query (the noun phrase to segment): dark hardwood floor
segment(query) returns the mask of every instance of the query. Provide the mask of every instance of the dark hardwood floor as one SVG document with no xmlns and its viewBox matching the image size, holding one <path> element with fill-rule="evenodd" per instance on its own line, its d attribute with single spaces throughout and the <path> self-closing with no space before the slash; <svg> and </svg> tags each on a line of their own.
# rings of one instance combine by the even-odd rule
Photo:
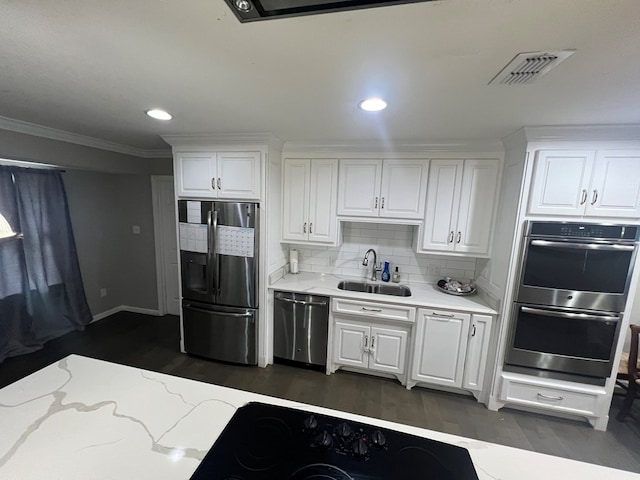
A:
<svg viewBox="0 0 640 480">
<path fill-rule="evenodd" d="M 341 372 L 328 376 L 323 373 L 284 365 L 274 365 L 264 368 L 229 365 L 180 354 L 178 346 L 179 334 L 177 316 L 156 317 L 122 312 L 88 326 L 84 332 L 73 332 L 50 342 L 40 351 L 6 360 L 0 364 L 0 387 L 7 385 L 47 365 L 73 353 L 168 374 L 298 401 L 515 447 L 640 473 L 640 401 L 624 423 L 614 420 L 623 398 L 614 396 L 608 432 L 596 432 L 585 422 L 560 419 L 508 409 L 493 413 L 470 397 L 445 393 L 418 387 L 409 392 L 396 381 L 346 372 Z"/>
</svg>

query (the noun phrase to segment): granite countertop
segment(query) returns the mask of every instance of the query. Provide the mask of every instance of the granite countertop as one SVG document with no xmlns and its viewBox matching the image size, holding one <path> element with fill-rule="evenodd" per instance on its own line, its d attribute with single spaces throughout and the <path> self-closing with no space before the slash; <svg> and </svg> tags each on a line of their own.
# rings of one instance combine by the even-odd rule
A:
<svg viewBox="0 0 640 480">
<path fill-rule="evenodd" d="M 494 315 L 498 313 L 486 304 L 479 295 L 461 296 L 450 295 L 442 292 L 435 285 L 425 284 L 412 284 L 400 283 L 410 287 L 412 295 L 408 297 L 401 297 L 377 294 L 356 292 L 341 290 L 336 287 L 340 280 L 350 280 L 363 281 L 363 279 L 338 275 L 302 272 L 298 274 L 288 274 L 273 283 L 268 287 L 277 290 L 281 290 L 345 298 L 351 298 L 379 302 L 409 305 L 421 307 L 456 310 L 468 312 Z"/>
<path fill-rule="evenodd" d="M 303 409 L 367 423 L 468 448 L 480 480 L 531 480 L 550 479 L 611 480 L 640 479 L 640 475 L 399 424 L 322 408 L 114 364 L 72 355 L 0 390 L 0 478 L 15 480 L 118 480 L 122 479 L 151 480 L 188 480 L 237 408 L 251 400 Z"/>
</svg>

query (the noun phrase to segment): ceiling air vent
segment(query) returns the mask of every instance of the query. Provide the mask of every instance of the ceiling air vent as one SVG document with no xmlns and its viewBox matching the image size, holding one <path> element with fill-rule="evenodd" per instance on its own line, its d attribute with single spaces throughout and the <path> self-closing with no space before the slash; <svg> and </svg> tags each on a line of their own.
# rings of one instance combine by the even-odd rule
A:
<svg viewBox="0 0 640 480">
<path fill-rule="evenodd" d="M 521 53 L 516 55 L 488 84 L 502 84 L 513 85 L 530 84 L 546 74 L 574 53 L 574 49 L 551 52 L 537 52 Z"/>
</svg>

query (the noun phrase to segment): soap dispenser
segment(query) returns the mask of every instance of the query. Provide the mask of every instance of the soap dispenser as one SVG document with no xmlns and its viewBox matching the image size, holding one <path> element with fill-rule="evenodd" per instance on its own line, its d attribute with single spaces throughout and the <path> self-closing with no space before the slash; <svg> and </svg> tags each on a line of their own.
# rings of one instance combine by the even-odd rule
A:
<svg viewBox="0 0 640 480">
<path fill-rule="evenodd" d="M 391 275 L 389 269 L 390 264 L 388 263 L 390 262 L 386 261 L 384 263 L 384 268 L 381 276 L 381 280 L 385 282 L 389 282 L 390 280 Z"/>
<path fill-rule="evenodd" d="M 396 265 L 395 270 L 392 276 L 392 282 L 397 283 L 401 282 L 400 281 L 400 276 L 398 266 L 397 267 Z"/>
</svg>

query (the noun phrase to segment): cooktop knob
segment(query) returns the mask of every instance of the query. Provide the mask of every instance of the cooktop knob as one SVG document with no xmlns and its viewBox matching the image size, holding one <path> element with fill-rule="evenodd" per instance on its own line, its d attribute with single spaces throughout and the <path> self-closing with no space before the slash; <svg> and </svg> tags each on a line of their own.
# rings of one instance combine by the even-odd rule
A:
<svg viewBox="0 0 640 480">
<path fill-rule="evenodd" d="M 383 447 L 386 443 L 386 439 L 383 434 L 380 430 L 375 430 L 372 435 L 371 437 L 373 444 L 379 447 Z"/>
<path fill-rule="evenodd" d="M 337 428 L 337 432 L 341 437 L 346 438 L 350 437 L 352 434 L 352 430 L 350 426 L 346 423 L 342 422 L 344 423 L 339 424 Z"/>
<path fill-rule="evenodd" d="M 353 451 L 356 456 L 362 458 L 362 457 L 366 457 L 368 453 L 368 447 L 366 443 L 363 439 L 359 439 L 354 443 L 353 447 Z"/>
<path fill-rule="evenodd" d="M 320 447 L 327 448 L 331 446 L 333 442 L 332 443 L 332 438 L 330 434 L 325 430 L 324 430 L 316 436 L 315 441 L 316 445 Z"/>
<path fill-rule="evenodd" d="M 318 423 L 314 415 L 310 415 L 309 417 L 305 418 L 304 423 L 304 427 L 307 429 L 312 430 L 316 428 L 317 428 Z"/>
</svg>

